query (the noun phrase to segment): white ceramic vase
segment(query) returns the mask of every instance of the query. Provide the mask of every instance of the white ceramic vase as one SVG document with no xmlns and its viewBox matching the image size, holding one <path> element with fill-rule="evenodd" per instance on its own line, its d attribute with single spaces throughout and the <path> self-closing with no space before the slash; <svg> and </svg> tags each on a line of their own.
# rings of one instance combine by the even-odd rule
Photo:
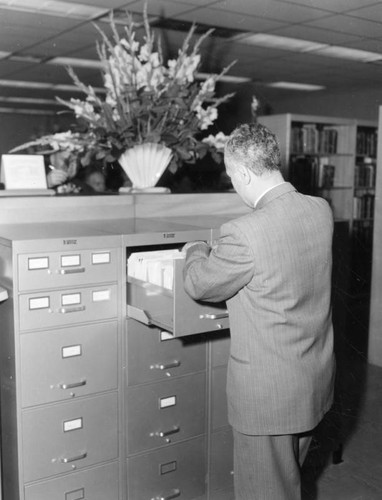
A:
<svg viewBox="0 0 382 500">
<path fill-rule="evenodd" d="M 135 146 L 125 151 L 118 160 L 123 169 L 131 181 L 133 190 L 149 190 L 155 187 L 163 173 L 170 163 L 172 156 L 172 150 L 163 145 L 155 143 L 144 143 Z"/>
</svg>

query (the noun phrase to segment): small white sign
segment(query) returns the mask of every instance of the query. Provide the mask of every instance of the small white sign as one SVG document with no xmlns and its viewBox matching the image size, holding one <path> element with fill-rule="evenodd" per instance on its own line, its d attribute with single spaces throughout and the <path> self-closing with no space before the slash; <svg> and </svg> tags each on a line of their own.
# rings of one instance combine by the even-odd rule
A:
<svg viewBox="0 0 382 500">
<path fill-rule="evenodd" d="M 62 267 L 66 267 L 79 266 L 80 264 L 80 255 L 64 255 L 66 256 L 61 256 L 61 265 Z"/>
<path fill-rule="evenodd" d="M 160 401 L 160 409 L 171 407 L 176 405 L 176 396 L 169 396 L 171 397 L 161 398 Z"/>
<path fill-rule="evenodd" d="M 38 258 L 28 258 L 28 270 L 47 269 L 49 266 L 49 261 L 48 257 L 40 257 Z"/>
<path fill-rule="evenodd" d="M 81 356 L 82 354 L 82 350 L 81 345 L 74 345 L 70 346 L 62 347 L 62 357 L 64 358 L 68 358 L 72 357 Z"/>
<path fill-rule="evenodd" d="M 92 295 L 93 297 L 93 302 L 107 301 L 110 300 L 110 290 L 101 290 L 97 291 L 94 291 Z"/>
<path fill-rule="evenodd" d="M 105 252 L 103 253 L 93 253 L 92 256 L 92 264 L 103 264 L 110 263 L 111 259 L 111 257 L 110 252 Z"/>
<path fill-rule="evenodd" d="M 5 189 L 47 189 L 47 183 L 44 163 L 44 159 L 42 155 L 2 155 L 1 164 L 1 180 L 5 185 Z"/>
<path fill-rule="evenodd" d="M 82 303 L 81 302 L 81 294 L 79 293 L 75 293 L 73 294 L 68 294 L 62 295 L 61 300 L 61 302 L 62 306 L 73 305 Z"/>
<path fill-rule="evenodd" d="M 64 421 L 64 432 L 72 431 L 80 429 L 83 427 L 83 422 L 82 418 L 79 418 L 71 420 L 67 421 Z"/>
<path fill-rule="evenodd" d="M 49 298 L 50 297 L 39 297 L 37 298 L 33 298 L 29 299 L 29 309 L 32 310 L 49 308 L 50 303 Z"/>
</svg>

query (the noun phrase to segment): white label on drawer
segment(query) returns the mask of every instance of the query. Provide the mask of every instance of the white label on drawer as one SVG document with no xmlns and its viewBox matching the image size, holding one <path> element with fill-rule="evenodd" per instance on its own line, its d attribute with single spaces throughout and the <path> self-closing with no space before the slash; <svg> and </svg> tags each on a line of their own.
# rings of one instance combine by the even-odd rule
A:
<svg viewBox="0 0 382 500">
<path fill-rule="evenodd" d="M 111 293 L 109 289 L 107 290 L 94 291 L 92 295 L 93 299 L 93 302 L 97 302 L 110 300 L 110 295 Z"/>
<path fill-rule="evenodd" d="M 62 357 L 65 358 L 73 357 L 82 355 L 82 346 L 80 345 L 72 345 L 74 346 L 70 346 L 62 347 Z"/>
<path fill-rule="evenodd" d="M 61 296 L 61 302 L 62 306 L 73 305 L 82 303 L 81 302 L 81 294 L 79 293 L 75 293 L 71 294 L 66 294 Z"/>
<path fill-rule="evenodd" d="M 78 266 L 80 265 L 80 255 L 64 255 L 66 256 L 61 256 L 61 267 L 65 267 Z"/>
<path fill-rule="evenodd" d="M 29 308 L 30 310 L 41 309 L 49 308 L 50 304 L 50 302 L 49 297 L 36 297 L 38 298 L 33 298 L 29 299 Z"/>
<path fill-rule="evenodd" d="M 171 462 L 169 462 L 164 464 L 160 464 L 160 474 L 162 475 L 173 472 L 177 470 L 177 462 L 175 461 Z"/>
<path fill-rule="evenodd" d="M 110 252 L 105 252 L 103 253 L 93 253 L 92 256 L 92 264 L 101 264 L 110 263 L 111 259 L 111 256 Z"/>
<path fill-rule="evenodd" d="M 45 269 L 49 268 L 49 258 L 47 257 L 40 257 L 38 258 L 28 258 L 28 270 Z"/>
<path fill-rule="evenodd" d="M 83 426 L 83 420 L 81 417 L 76 419 L 65 421 L 64 420 L 63 427 L 64 432 L 67 432 L 77 430 L 82 428 Z"/>
<path fill-rule="evenodd" d="M 174 335 L 172 333 L 165 331 L 160 331 L 160 342 L 174 339 Z"/>
<path fill-rule="evenodd" d="M 83 488 L 81 488 L 74 491 L 68 492 L 65 495 L 65 500 L 81 500 L 85 499 L 85 489 Z"/>
<path fill-rule="evenodd" d="M 176 396 L 169 396 L 171 397 L 161 398 L 160 401 L 160 409 L 166 408 L 168 407 L 175 406 L 176 404 Z"/>
</svg>

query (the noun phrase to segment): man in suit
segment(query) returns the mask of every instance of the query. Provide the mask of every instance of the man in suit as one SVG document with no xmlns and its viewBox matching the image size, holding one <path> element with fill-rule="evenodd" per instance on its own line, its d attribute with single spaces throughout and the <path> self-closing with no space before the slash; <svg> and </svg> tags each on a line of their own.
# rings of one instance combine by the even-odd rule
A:
<svg viewBox="0 0 382 500">
<path fill-rule="evenodd" d="M 250 213 L 223 225 L 217 243 L 211 248 L 204 242 L 193 242 L 187 245 L 184 278 L 185 289 L 193 299 L 216 302 L 226 300 L 230 318 L 231 344 L 227 378 L 228 413 L 234 434 L 234 479 L 236 500 L 296 500 L 301 498 L 300 469 L 308 450 L 312 431 L 331 407 L 333 396 L 335 365 L 333 350 L 333 332 L 331 314 L 331 282 L 333 217 L 326 200 L 301 194 L 290 183 L 285 182 L 280 171 L 280 150 L 275 135 L 260 124 L 246 124 L 237 128 L 230 136 L 225 147 L 225 166 L 235 189 L 244 202 L 253 209 Z"/>
</svg>

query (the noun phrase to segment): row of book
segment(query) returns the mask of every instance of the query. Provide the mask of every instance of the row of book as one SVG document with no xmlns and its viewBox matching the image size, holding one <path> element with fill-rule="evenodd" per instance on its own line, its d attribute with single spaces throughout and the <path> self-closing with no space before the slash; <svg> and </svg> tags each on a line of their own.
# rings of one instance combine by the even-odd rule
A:
<svg viewBox="0 0 382 500">
<path fill-rule="evenodd" d="M 356 155 L 365 155 L 373 157 L 376 157 L 377 153 L 377 131 L 373 129 L 358 129 L 356 139 Z"/>
<path fill-rule="evenodd" d="M 320 157 L 308 155 L 292 155 L 290 160 L 289 171 L 289 180 L 296 188 L 299 192 L 306 194 L 316 194 L 318 188 L 324 189 L 333 187 L 335 175 L 335 166 L 329 163 L 329 158 L 325 157 Z"/>
<path fill-rule="evenodd" d="M 376 171 L 376 166 L 374 162 L 368 161 L 369 162 L 359 163 L 355 165 L 354 176 L 354 183 L 355 187 L 375 187 Z"/>
<path fill-rule="evenodd" d="M 319 128 L 316 124 L 304 124 L 300 126 L 295 125 L 291 128 L 291 148 L 292 152 L 300 153 L 321 154 L 333 154 L 337 153 L 338 131 L 334 126 L 323 126 Z"/>
<path fill-rule="evenodd" d="M 373 218 L 374 214 L 374 204 L 375 196 L 370 193 L 366 193 L 361 196 L 355 196 L 353 199 L 353 219 L 369 219 Z"/>
</svg>

